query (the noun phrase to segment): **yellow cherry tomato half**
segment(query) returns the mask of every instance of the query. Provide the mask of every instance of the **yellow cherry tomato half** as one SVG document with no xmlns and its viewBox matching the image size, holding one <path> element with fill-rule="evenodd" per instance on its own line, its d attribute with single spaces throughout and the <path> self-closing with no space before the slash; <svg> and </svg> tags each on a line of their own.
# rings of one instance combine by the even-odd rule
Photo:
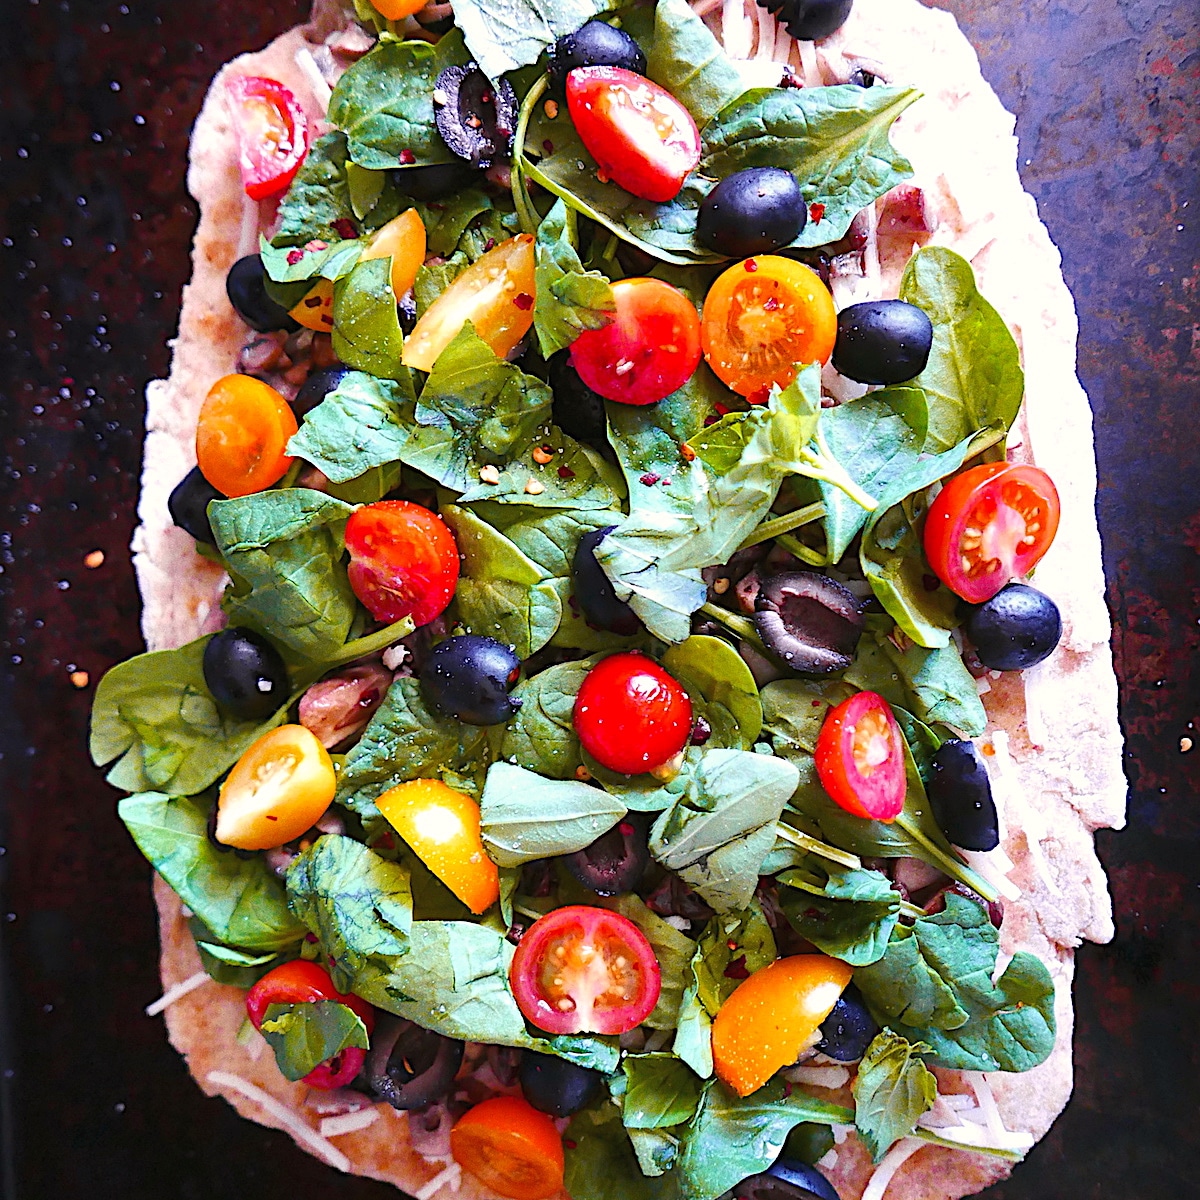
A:
<svg viewBox="0 0 1200 1200">
<path fill-rule="evenodd" d="M 334 325 L 333 312 L 334 282 L 322 277 L 318 280 L 299 302 L 287 314 L 304 327 L 319 332 L 329 333 Z"/>
<path fill-rule="evenodd" d="M 822 954 L 806 954 L 779 959 L 745 979 L 723 1004 L 712 1026 L 712 1049 L 716 1076 L 743 1097 L 763 1086 L 775 1072 L 795 1062 L 802 1051 L 816 1042 L 820 1025 L 829 1014 L 852 976 L 851 966 Z"/>
<path fill-rule="evenodd" d="M 434 874 L 474 913 L 482 913 L 499 898 L 499 871 L 482 847 L 480 809 L 472 798 L 451 788 L 440 780 L 421 779 L 399 784 L 376 799 L 376 806 L 400 836 Z"/>
<path fill-rule="evenodd" d="M 264 382 L 248 375 L 232 374 L 221 378 L 211 388 L 198 414 L 196 437 L 197 463 L 204 478 L 227 497 L 239 497 L 264 490 L 279 480 L 295 460 L 285 452 L 288 442 L 299 428 L 293 410 L 281 394 Z"/>
<path fill-rule="evenodd" d="M 778 255 L 763 255 L 741 261 L 718 276 L 704 303 L 701 324 L 702 353 L 717 376 L 735 392 L 754 399 L 773 385 L 784 387 L 795 379 L 798 364 L 825 363 L 832 354 L 837 332 L 837 318 L 831 294 L 817 274 L 801 263 Z"/>
<path fill-rule="evenodd" d="M 413 287 L 418 270 L 423 265 L 426 254 L 426 232 L 423 222 L 415 209 L 408 209 L 384 225 L 375 233 L 366 249 L 362 252 L 359 261 L 391 257 L 390 283 L 397 301 Z"/>
<path fill-rule="evenodd" d="M 278 727 L 259 738 L 245 751 L 220 787 L 215 835 L 218 842 L 245 850 L 272 849 L 301 836 L 319 820 L 331 803 L 336 789 L 336 775 L 330 756 L 316 736 L 302 725 L 289 724 Z"/>
<path fill-rule="evenodd" d="M 534 241 L 533 235 L 521 234 L 500 243 L 460 274 L 422 316 L 405 342 L 402 357 L 405 365 L 429 372 L 440 354 L 461 331 L 464 323 L 470 321 L 479 335 L 501 359 L 512 351 L 532 326 L 536 291 Z"/>
</svg>

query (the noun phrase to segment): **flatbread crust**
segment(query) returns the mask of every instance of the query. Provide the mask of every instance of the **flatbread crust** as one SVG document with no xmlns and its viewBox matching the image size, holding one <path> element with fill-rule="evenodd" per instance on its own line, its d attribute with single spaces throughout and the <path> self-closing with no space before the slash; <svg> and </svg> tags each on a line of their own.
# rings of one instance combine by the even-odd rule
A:
<svg viewBox="0 0 1200 1200">
<path fill-rule="evenodd" d="M 1038 569 L 1038 584 L 1058 602 L 1065 625 L 1061 644 L 1045 664 L 991 681 L 988 741 L 997 730 L 1006 734 L 1014 766 L 994 779 L 1021 898 L 1007 903 L 1001 936 L 1003 951 L 1031 950 L 1049 966 L 1057 987 L 1058 1040 L 1049 1060 L 1031 1072 L 988 1074 L 1005 1126 L 1041 1138 L 1070 1096 L 1073 952 L 1083 939 L 1104 943 L 1113 936 L 1111 903 L 1092 839 L 1096 828 L 1123 826 L 1125 787 L 1095 506 L 1096 484 L 1090 406 L 1075 374 L 1077 321 L 1055 248 L 1017 174 L 1014 121 L 981 75 L 976 55 L 950 15 L 909 0 L 858 0 L 849 22 L 821 46 L 825 65 L 840 54 L 851 66 L 862 60 L 890 82 L 916 85 L 927 97 L 901 116 L 892 133 L 939 217 L 929 242 L 950 247 L 972 261 L 981 290 L 1001 313 L 1021 345 L 1026 373 L 1026 402 L 1012 438 L 1012 457 L 1035 461 L 1053 476 L 1064 504 L 1058 538 Z M 171 488 L 193 464 L 197 412 L 212 381 L 234 370 L 246 331 L 224 297 L 224 277 L 235 257 L 244 204 L 221 83 L 234 73 L 271 75 L 287 84 L 318 119 L 323 113 L 294 54 L 305 45 L 305 31 L 296 28 L 257 53 L 242 56 L 219 72 L 193 131 L 188 186 L 201 211 L 169 380 L 149 384 L 143 485 L 133 549 L 144 606 L 143 630 L 150 649 L 181 645 L 220 624 L 221 571 L 195 553 L 191 538 L 170 524 L 165 503 Z M 259 1103 L 208 1079 L 212 1071 L 236 1074 L 274 1096 L 316 1128 L 303 1085 L 284 1081 L 264 1047 L 236 1043 L 244 1012 L 242 991 L 210 982 L 173 1003 L 165 1012 L 170 1039 L 205 1092 L 224 1095 L 242 1115 L 269 1126 L 286 1127 Z M 1011 1164 L 968 1152 L 925 1146 L 906 1161 L 887 1188 L 888 1200 L 948 1200 L 977 1191 L 1009 1173 Z M 374 1125 L 336 1139 L 355 1171 L 415 1192 L 442 1169 L 411 1150 L 406 1121 L 383 1103 Z M 163 987 L 170 988 L 200 971 L 200 961 L 174 893 L 156 878 Z M 845 1200 L 861 1196 L 873 1167 L 854 1136 L 842 1143 L 830 1177 Z M 943 1092 L 969 1090 L 957 1072 L 939 1072 Z M 467 1175 L 459 1193 L 468 1200 L 493 1195 Z M 889 295 L 895 295 L 902 262 L 882 264 Z M 331 27 L 327 12 L 309 35 L 319 40 Z"/>
</svg>

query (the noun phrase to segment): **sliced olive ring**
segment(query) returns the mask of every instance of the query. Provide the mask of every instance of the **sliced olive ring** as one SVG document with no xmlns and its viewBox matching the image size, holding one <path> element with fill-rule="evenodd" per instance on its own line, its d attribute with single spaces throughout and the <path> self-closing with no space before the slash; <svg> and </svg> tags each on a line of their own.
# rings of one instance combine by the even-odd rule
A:
<svg viewBox="0 0 1200 1200">
<path fill-rule="evenodd" d="M 864 624 L 863 603 L 841 584 L 816 572 L 796 571 L 769 577 L 761 585 L 756 602 L 755 625 L 767 649 L 793 670 L 809 674 L 825 675 L 847 668 L 852 661 Z"/>
</svg>

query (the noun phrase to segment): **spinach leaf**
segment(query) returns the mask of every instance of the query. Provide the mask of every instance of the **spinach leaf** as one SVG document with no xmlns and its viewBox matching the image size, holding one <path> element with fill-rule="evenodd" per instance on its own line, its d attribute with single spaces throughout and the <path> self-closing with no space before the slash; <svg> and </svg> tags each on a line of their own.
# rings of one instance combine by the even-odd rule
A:
<svg viewBox="0 0 1200 1200">
<path fill-rule="evenodd" d="M 275 952 L 253 955 L 213 942 L 198 940 L 196 944 L 198 949 L 206 952 L 219 961 L 232 966 L 252 968 L 275 962 L 280 956 Z"/>
<path fill-rule="evenodd" d="M 703 696 L 705 714 L 716 733 L 720 724 L 733 724 L 734 738 L 723 740 L 717 744 L 748 750 L 752 748 L 762 728 L 763 712 L 754 678 L 745 662 L 729 643 L 720 638 L 702 635 L 695 635 L 667 650 L 662 659 L 663 667 L 684 685 L 694 700 Z M 727 714 L 727 719 L 721 722 L 719 714 Z"/>
<path fill-rule="evenodd" d="M 276 247 L 301 246 L 314 239 L 334 243 L 344 237 L 337 229 L 348 219 L 357 226 L 346 179 L 347 141 L 344 134 L 335 130 L 321 136 L 313 142 L 279 207 L 279 227 L 271 242 Z"/>
<path fill-rule="evenodd" d="M 274 246 L 261 237 L 260 244 L 260 255 L 269 278 L 276 283 L 291 283 L 321 278 L 336 280 L 349 273 L 358 260 L 365 244 L 356 239 L 337 239 L 320 249 Z"/>
<path fill-rule="evenodd" d="M 675 1029 L 688 965 L 694 953 L 694 944 L 692 940 L 654 912 L 635 894 L 629 893 L 610 898 L 586 897 L 584 902 L 609 908 L 634 923 L 649 941 L 660 967 L 661 987 L 659 998 L 654 1008 L 644 1022 L 648 1027 L 659 1029 Z"/>
<path fill-rule="evenodd" d="M 743 87 L 740 73 L 703 21 L 684 0 L 660 0 L 654 11 L 654 38 L 648 55 L 647 76 L 666 89 L 689 110 L 699 127 L 703 127 L 708 119 L 742 94 Z"/>
<path fill-rule="evenodd" d="M 338 280 L 334 287 L 332 344 L 335 355 L 346 365 L 382 378 L 404 381 L 408 392 L 413 391 L 409 370 L 402 362 L 403 333 L 399 323 L 397 300 L 391 288 L 391 258 L 378 258 L 357 263 L 347 276 Z"/>
<path fill-rule="evenodd" d="M 535 245 L 536 302 L 534 312 L 534 325 L 542 355 L 547 358 L 571 345 L 582 331 L 601 327 L 610 321 L 616 306 L 608 280 L 598 271 L 585 271 L 576 249 L 576 214 L 559 199 L 539 225 Z"/>
<path fill-rule="evenodd" d="M 268 869 L 262 856 L 244 859 L 229 851 L 220 851 L 210 839 L 207 830 L 211 796 L 173 798 L 157 791 L 126 796 L 118 803 L 118 813 L 144 856 L 219 941 L 249 951 L 277 951 L 298 941 L 304 934 L 304 928 L 288 910 L 282 882 Z"/>
<path fill-rule="evenodd" d="M 294 1081 L 302 1079 L 318 1066 L 350 1047 L 369 1048 L 369 1039 L 365 1025 L 361 1018 L 347 1006 L 331 999 L 312 1002 L 268 1005 L 260 1030 L 275 1053 L 276 1062 L 285 1078 Z"/>
<path fill-rule="evenodd" d="M 933 1106 L 937 1097 L 937 1080 L 918 1055 L 930 1049 L 925 1043 L 913 1043 L 885 1029 L 873 1039 L 859 1065 L 853 1088 L 855 1103 L 855 1125 L 874 1162 L 879 1162 L 893 1143 L 913 1132 L 919 1118 Z"/>
<path fill-rule="evenodd" d="M 454 19 L 464 35 L 470 53 L 486 76 L 496 80 L 509 72 L 533 63 L 563 35 L 574 32 L 589 19 L 616 5 L 608 0 L 460 0 L 454 11 Z"/>
<path fill-rule="evenodd" d="M 286 875 L 288 902 L 293 912 L 319 940 L 330 961 L 330 970 L 339 991 L 350 991 L 353 976 L 370 956 L 404 953 L 413 914 L 413 900 L 409 873 L 403 865 L 388 861 L 354 839 L 338 835 L 324 835 L 295 860 Z"/>
<path fill-rule="evenodd" d="M 609 792 L 619 797 L 628 808 L 640 812 L 660 812 L 671 807 L 695 786 L 695 773 L 706 750 L 688 745 L 678 774 L 664 783 L 649 774 L 626 776 L 604 767 L 585 752 L 583 758 L 585 768 Z"/>
<path fill-rule="evenodd" d="M 785 915 L 795 931 L 823 952 L 855 966 L 865 965 L 882 958 L 898 920 L 902 898 L 882 872 L 866 869 L 847 869 L 809 855 L 801 867 L 783 872 L 778 878 L 786 887 L 780 889 L 779 901 Z"/>
<path fill-rule="evenodd" d="M 691 967 L 697 997 L 710 1017 L 714 1017 L 743 979 L 775 961 L 777 954 L 776 943 L 771 927 L 759 905 L 753 902 L 745 908 L 714 917 L 707 924 L 697 944 Z"/>
<path fill-rule="evenodd" d="M 460 243 L 469 226 L 480 216 L 493 210 L 492 201 L 482 189 L 469 187 L 437 201 L 425 203 L 413 201 L 426 227 L 428 253 L 449 258 L 460 247 Z"/>
<path fill-rule="evenodd" d="M 621 1064 L 626 1083 L 622 1099 L 622 1119 L 626 1128 L 644 1130 L 669 1128 L 689 1121 L 695 1113 L 700 1097 L 701 1083 L 685 1064 L 672 1054 L 666 1053 L 627 1055 Z"/>
<path fill-rule="evenodd" d="M 662 1176 L 673 1168 L 678 1155 L 678 1139 L 667 1130 L 628 1129 L 627 1133 L 634 1150 L 639 1168 L 644 1175 L 652 1178 Z M 664 1181 L 664 1186 L 669 1187 L 671 1194 L 678 1194 L 673 1177 Z"/>
<path fill-rule="evenodd" d="M 574 780 L 551 780 L 517 766 L 497 761 L 489 768 L 480 803 L 482 840 L 490 858 L 501 867 L 513 867 L 535 859 L 554 857 L 583 849 L 614 826 L 626 813 L 625 807 L 602 790 Z"/>
<path fill-rule="evenodd" d="M 1025 385 L 1017 345 L 1000 315 L 978 292 L 970 263 L 944 246 L 919 249 L 908 261 L 900 286 L 900 298 L 924 310 L 933 322 L 934 338 L 929 363 L 913 383 L 925 390 L 929 406 L 928 450 L 946 450 L 982 428 L 996 423 L 1006 430 L 1016 418 Z"/>
<path fill-rule="evenodd" d="M 521 700 L 521 706 L 505 728 L 497 757 L 552 779 L 573 779 L 582 762 L 579 740 L 574 731 L 572 716 L 575 698 L 586 674 L 595 660 L 588 659 L 553 666 L 521 682 L 513 692 L 513 698 Z"/>
<path fill-rule="evenodd" d="M 564 1187 L 573 1200 L 675 1200 L 677 1194 L 673 1176 L 667 1175 L 663 1178 L 647 1178 L 641 1169 L 616 1108 L 612 1104 L 604 1103 L 595 1108 L 584 1110 L 572 1117 L 565 1136 L 565 1168 Z"/>
</svg>

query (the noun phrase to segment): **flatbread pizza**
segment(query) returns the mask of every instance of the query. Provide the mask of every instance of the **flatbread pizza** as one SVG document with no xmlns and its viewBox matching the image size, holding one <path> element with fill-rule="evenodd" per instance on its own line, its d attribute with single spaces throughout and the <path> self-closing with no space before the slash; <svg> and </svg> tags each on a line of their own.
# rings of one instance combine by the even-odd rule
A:
<svg viewBox="0 0 1200 1200">
<path fill-rule="evenodd" d="M 125 792 L 120 814 L 155 869 L 166 1028 L 200 1087 L 341 1170 L 386 1180 L 410 1195 L 789 1197 L 950 1200 L 1006 1177 L 1070 1097 L 1073 950 L 1114 933 L 1094 830 L 1122 825 L 1125 794 L 1098 534 L 1090 407 L 1075 375 L 1076 319 L 1057 253 L 1017 175 L 1014 127 L 950 15 L 909 0 L 827 5 L 667 0 L 634 6 L 467 3 L 356 9 L 318 2 L 312 21 L 220 71 L 193 130 L 188 185 L 201 210 L 169 378 L 149 385 L 143 484 L 133 548 L 149 654 L 111 671 L 96 694 L 92 753 Z M 433 809 L 465 822 L 468 851 L 435 852 L 425 833 Z M 311 995 L 266 982 L 302 962 L 330 985 Z M 317 780 L 299 801 L 281 755 Z M 412 1029 L 420 1069 L 388 1058 Z M 657 709 L 628 698 L 653 678 Z"/>
</svg>

